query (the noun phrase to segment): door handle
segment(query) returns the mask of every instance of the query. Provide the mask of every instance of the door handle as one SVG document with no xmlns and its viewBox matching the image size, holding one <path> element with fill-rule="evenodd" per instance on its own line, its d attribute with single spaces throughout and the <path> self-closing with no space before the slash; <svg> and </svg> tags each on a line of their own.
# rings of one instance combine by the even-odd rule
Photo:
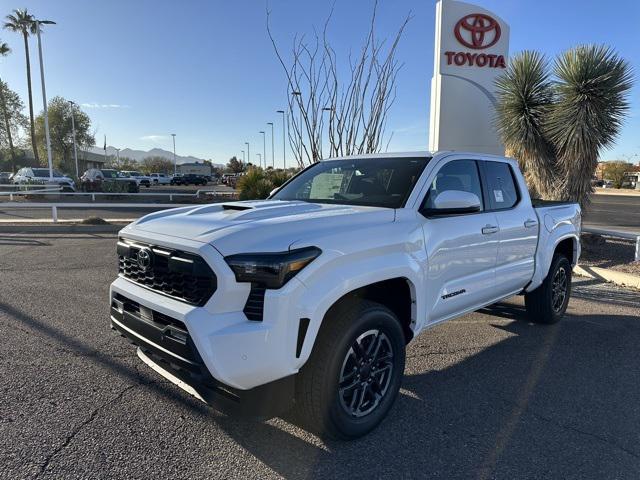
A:
<svg viewBox="0 0 640 480">
<path fill-rule="evenodd" d="M 524 223 L 525 228 L 532 228 L 537 226 L 538 225 L 538 221 L 533 219 L 527 219 Z"/>
<path fill-rule="evenodd" d="M 499 230 L 498 226 L 490 225 L 486 225 L 486 226 L 482 228 L 482 234 L 490 234 L 497 233 Z"/>
</svg>

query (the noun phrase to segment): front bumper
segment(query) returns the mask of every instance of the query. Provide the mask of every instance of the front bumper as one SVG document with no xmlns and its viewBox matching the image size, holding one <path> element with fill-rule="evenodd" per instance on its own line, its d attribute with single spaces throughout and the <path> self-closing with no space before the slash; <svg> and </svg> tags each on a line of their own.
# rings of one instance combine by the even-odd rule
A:
<svg viewBox="0 0 640 480">
<path fill-rule="evenodd" d="M 265 293 L 263 321 L 249 321 L 243 311 L 250 291 L 250 284 L 236 282 L 235 276 L 217 250 L 208 244 L 128 228 L 121 232 L 122 236 L 133 241 L 144 242 L 197 254 L 207 262 L 217 276 L 217 290 L 203 306 L 196 306 L 158 293 L 122 277 L 117 278 L 112 284 L 110 290 L 112 327 L 140 347 L 148 357 L 186 383 L 194 387 L 204 399 L 233 398 L 240 412 L 253 403 L 252 398 L 272 398 L 278 401 L 269 403 L 283 406 L 288 404 L 293 396 L 293 379 L 303 362 L 297 350 L 300 315 L 299 299 L 306 287 L 295 278 L 279 290 Z M 128 312 L 118 305 L 127 300 L 140 306 Z M 160 316 L 160 322 L 154 322 L 156 314 Z"/>
<path fill-rule="evenodd" d="M 228 414 L 259 416 L 270 416 L 279 414 L 289 409 L 293 401 L 295 376 L 290 376 L 247 390 L 239 390 L 216 380 L 209 372 L 198 352 L 188 332 L 183 324 L 144 307 L 135 312 L 130 301 L 119 295 L 112 299 L 111 312 L 111 328 L 138 347 L 139 357 L 166 378 L 211 406 Z"/>
</svg>

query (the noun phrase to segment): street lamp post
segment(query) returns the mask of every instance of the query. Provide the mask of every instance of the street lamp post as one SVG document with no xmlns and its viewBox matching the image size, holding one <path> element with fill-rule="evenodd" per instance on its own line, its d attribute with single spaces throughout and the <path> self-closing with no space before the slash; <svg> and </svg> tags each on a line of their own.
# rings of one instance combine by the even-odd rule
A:
<svg viewBox="0 0 640 480">
<path fill-rule="evenodd" d="M 52 154 L 51 150 L 47 103 L 46 96 L 43 59 L 40 26 L 42 24 L 55 24 L 55 22 L 47 20 L 35 20 L 38 44 L 41 79 L 43 101 L 44 119 L 46 144 L 48 161 L 49 173 L 49 180 L 53 181 Z"/>
<path fill-rule="evenodd" d="M 246 163 L 245 152 L 244 150 L 241 150 L 243 159 L 243 163 Z"/>
<path fill-rule="evenodd" d="M 259 162 L 260 167 L 262 164 L 262 155 L 259 153 L 255 154 L 257 155 Z"/>
<path fill-rule="evenodd" d="M 176 134 L 174 133 L 171 134 L 173 141 L 173 152 L 174 172 L 174 176 L 178 175 L 177 174 L 177 170 L 176 153 L 175 140 Z"/>
<path fill-rule="evenodd" d="M 282 134 L 283 142 L 283 167 L 286 172 L 286 138 L 285 140 L 286 133 L 285 112 L 284 110 L 277 110 L 277 113 L 281 113 L 282 115 L 282 122 L 283 130 Z"/>
<path fill-rule="evenodd" d="M 250 146 L 249 142 L 245 142 L 245 144 L 247 147 L 247 159 L 249 163 L 250 161 Z"/>
<path fill-rule="evenodd" d="M 265 131 L 259 131 L 260 135 L 261 133 L 263 137 L 263 156 L 262 154 L 261 158 L 264 158 L 264 167 L 266 171 L 266 135 Z"/>
<path fill-rule="evenodd" d="M 76 105 L 74 101 L 69 101 L 72 109 L 71 111 L 72 131 L 73 145 L 74 157 L 76 172 L 76 178 L 79 178 L 79 170 L 77 154 L 76 139 L 75 125 L 74 114 L 74 110 Z"/>
<path fill-rule="evenodd" d="M 298 99 L 299 113 L 299 147 L 300 165 L 302 165 L 303 146 L 302 141 L 302 116 L 301 95 L 302 95 L 300 91 L 293 91 L 292 94 L 293 96 L 300 97 L 300 99 Z"/>
<path fill-rule="evenodd" d="M 267 125 L 270 125 L 271 127 L 272 153 L 272 168 L 275 168 L 274 148 L 274 126 L 273 122 L 267 122 Z M 265 162 L 266 164 L 266 160 L 265 158 Z"/>
</svg>

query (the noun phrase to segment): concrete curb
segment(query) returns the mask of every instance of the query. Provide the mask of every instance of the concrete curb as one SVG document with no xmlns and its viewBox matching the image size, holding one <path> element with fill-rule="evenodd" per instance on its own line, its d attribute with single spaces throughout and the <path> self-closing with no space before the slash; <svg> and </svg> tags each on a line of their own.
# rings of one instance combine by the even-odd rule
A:
<svg viewBox="0 0 640 480">
<path fill-rule="evenodd" d="M 635 288 L 640 290 L 640 276 L 633 275 L 628 273 L 615 271 L 610 269 L 596 267 L 577 265 L 573 270 L 575 274 L 586 277 L 599 279 L 622 286 Z"/>
<path fill-rule="evenodd" d="M 109 233 L 116 233 L 126 226 L 125 224 L 91 225 L 70 224 L 24 225 L 15 224 L 13 225 L 0 225 L 0 234 L 11 234 L 20 233 L 31 234 L 35 233 L 44 234 L 78 234 Z"/>
</svg>

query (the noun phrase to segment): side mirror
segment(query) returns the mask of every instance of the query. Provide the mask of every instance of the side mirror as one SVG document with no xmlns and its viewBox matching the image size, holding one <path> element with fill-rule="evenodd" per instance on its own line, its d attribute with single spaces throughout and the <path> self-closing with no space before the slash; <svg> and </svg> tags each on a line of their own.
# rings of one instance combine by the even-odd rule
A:
<svg viewBox="0 0 640 480">
<path fill-rule="evenodd" d="M 457 190 L 447 190 L 437 195 L 433 202 L 433 208 L 423 209 L 422 213 L 426 216 L 459 215 L 479 212 L 481 209 L 480 199 L 476 194 L 469 192 Z"/>
</svg>

